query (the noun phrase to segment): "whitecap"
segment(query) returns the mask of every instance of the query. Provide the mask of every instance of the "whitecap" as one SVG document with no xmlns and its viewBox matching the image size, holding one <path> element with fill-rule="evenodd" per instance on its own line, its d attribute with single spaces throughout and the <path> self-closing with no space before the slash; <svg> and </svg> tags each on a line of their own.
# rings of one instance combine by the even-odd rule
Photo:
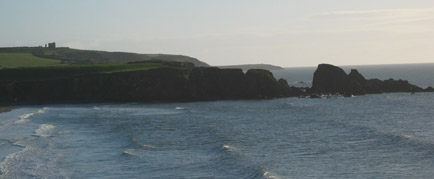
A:
<svg viewBox="0 0 434 179">
<path fill-rule="evenodd" d="M 404 138 L 409 139 L 413 139 L 415 137 L 411 135 L 402 135 Z"/>
<path fill-rule="evenodd" d="M 149 148 L 154 149 L 156 147 L 152 145 L 148 145 L 144 144 L 141 146 L 144 148 Z"/>
<path fill-rule="evenodd" d="M 33 113 L 30 113 L 22 115 L 18 117 L 20 119 L 16 121 L 14 122 L 16 123 L 24 123 L 29 122 L 29 118 L 30 118 L 36 114 L 40 114 L 44 113 L 49 109 L 51 108 L 45 107 L 41 109 L 40 108 L 37 112 Z"/>
<path fill-rule="evenodd" d="M 231 152 L 235 151 L 235 147 L 230 146 L 225 144 L 226 145 L 224 145 L 221 147 L 227 151 Z"/>
<path fill-rule="evenodd" d="M 184 110 L 184 108 L 180 107 L 176 107 L 175 110 Z"/>
<path fill-rule="evenodd" d="M 124 153 L 121 154 L 125 155 L 132 156 L 138 156 L 133 153 L 134 149 L 128 149 L 122 152 Z"/>
<path fill-rule="evenodd" d="M 48 124 L 42 124 L 36 131 L 35 129 L 34 136 L 43 137 L 51 136 L 50 135 L 51 131 L 55 128 L 55 126 Z"/>
<path fill-rule="evenodd" d="M 275 175 L 270 172 L 266 172 L 268 171 L 264 172 L 263 176 L 267 179 L 279 179 L 281 178 Z"/>
<path fill-rule="evenodd" d="M 102 109 L 96 106 L 94 106 L 93 109 L 98 110 Z"/>
<path fill-rule="evenodd" d="M 19 116 L 19 120 L 15 121 L 15 123 L 24 123 L 30 121 L 28 119 L 34 115 L 36 114 L 34 113 L 30 113 L 26 114 Z"/>
<path fill-rule="evenodd" d="M 18 120 L 14 122 L 18 124 L 29 122 L 27 121 L 30 121 L 26 118 L 21 118 Z"/>
<path fill-rule="evenodd" d="M 44 113 L 49 109 L 51 109 L 49 107 L 45 107 L 43 108 L 37 111 L 39 112 L 36 113 L 41 113 L 39 114 Z"/>
</svg>

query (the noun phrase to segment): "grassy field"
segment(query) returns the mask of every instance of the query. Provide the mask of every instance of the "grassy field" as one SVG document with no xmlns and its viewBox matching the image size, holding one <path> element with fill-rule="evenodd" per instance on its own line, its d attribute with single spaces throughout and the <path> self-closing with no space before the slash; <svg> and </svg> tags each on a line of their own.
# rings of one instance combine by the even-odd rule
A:
<svg viewBox="0 0 434 179">
<path fill-rule="evenodd" d="M 60 59 L 64 64 L 71 65 L 103 64 L 108 63 L 122 63 L 143 61 L 154 60 L 158 60 L 170 62 L 187 62 L 192 63 L 199 67 L 201 66 L 206 67 L 209 65 L 194 58 L 181 55 L 157 54 L 143 54 L 124 52 L 111 52 L 92 50 L 82 50 L 69 48 L 65 47 L 55 48 L 25 47 L 9 47 L 1 48 L 0 46 L 0 65 L 11 68 L 21 67 L 22 61 L 29 62 L 25 59 L 32 59 L 34 63 L 26 64 L 27 66 L 31 65 L 36 66 L 43 66 L 48 65 L 52 66 L 60 63 Z M 55 61 L 45 61 L 53 59 Z"/>
<path fill-rule="evenodd" d="M 42 80 L 62 78 L 68 78 L 76 76 L 80 76 L 92 74 L 106 74 L 118 72 L 138 71 L 145 70 L 154 69 L 168 66 L 160 63 L 137 63 L 133 64 L 123 63 L 117 63 L 115 64 L 106 64 L 84 65 L 55 66 L 34 67 L 28 68 L 4 69 L 0 71 L 0 82 L 15 81 L 25 81 Z"/>
<path fill-rule="evenodd" d="M 4 68 L 14 68 L 31 67 L 52 66 L 64 66 L 64 64 L 60 64 L 60 60 L 56 60 L 44 58 L 42 58 L 34 56 L 30 53 L 0 53 L 0 65 Z"/>
</svg>

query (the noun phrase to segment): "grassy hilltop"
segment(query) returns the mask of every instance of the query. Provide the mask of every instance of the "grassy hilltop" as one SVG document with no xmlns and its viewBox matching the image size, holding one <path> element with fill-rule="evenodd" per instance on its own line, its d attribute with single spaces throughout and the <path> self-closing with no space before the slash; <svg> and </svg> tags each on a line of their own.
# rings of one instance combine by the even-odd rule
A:
<svg viewBox="0 0 434 179">
<path fill-rule="evenodd" d="M 48 80 L 66 78 L 77 77 L 86 75 L 99 74 L 107 74 L 121 72 L 140 71 L 154 69 L 164 67 L 168 67 L 168 65 L 161 63 L 135 63 L 131 64 L 125 63 L 115 63 L 111 64 L 102 64 L 86 65 L 50 66 L 27 67 L 25 68 L 16 68 L 6 69 L 0 70 L 0 84 L 4 83 L 8 83 L 12 81 L 33 81 Z"/>
<path fill-rule="evenodd" d="M 93 51 L 89 50 L 81 50 L 66 48 L 52 48 L 30 47 L 18 47 L 14 48 L 0 48 L 0 65 L 3 69 L 0 69 L 0 84 L 8 84 L 14 81 L 35 81 L 59 79 L 63 79 L 88 75 L 99 74 L 107 74 L 121 72 L 141 71 L 165 67 L 172 67 L 176 68 L 180 67 L 197 66 L 209 66 L 209 65 L 194 58 L 178 55 L 152 54 L 142 54 L 118 52 Z"/>
<path fill-rule="evenodd" d="M 7 68 L 33 67 L 46 66 L 84 65 L 95 64 L 122 63 L 155 60 L 159 60 L 169 62 L 187 62 L 192 63 L 196 66 L 201 67 L 205 67 L 209 65 L 194 58 L 186 56 L 178 55 L 156 54 L 143 54 L 119 52 L 94 51 L 92 50 L 82 50 L 67 48 L 51 48 L 29 47 L 19 47 L 15 48 L 0 48 L 0 66 Z"/>
<path fill-rule="evenodd" d="M 61 64 L 61 61 L 59 60 L 44 58 L 39 57 L 35 56 L 30 53 L 0 53 L 0 66 L 1 66 L 5 68 L 10 68 L 31 67 L 52 66 L 62 66 L 66 64 Z"/>
</svg>

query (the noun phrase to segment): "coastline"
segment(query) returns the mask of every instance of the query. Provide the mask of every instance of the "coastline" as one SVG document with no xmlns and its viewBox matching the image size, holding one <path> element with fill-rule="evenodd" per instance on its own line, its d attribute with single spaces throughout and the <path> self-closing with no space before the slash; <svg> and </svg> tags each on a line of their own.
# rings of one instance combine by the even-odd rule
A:
<svg viewBox="0 0 434 179">
<path fill-rule="evenodd" d="M 196 101 L 268 99 L 292 97 L 313 98 L 328 97 L 334 95 L 340 95 L 346 97 L 357 95 L 403 92 L 413 93 L 420 92 L 434 92 L 434 88 L 430 87 L 424 89 L 405 80 L 398 80 L 390 79 L 386 80 L 372 79 L 367 79 L 355 69 L 351 69 L 351 73 L 347 74 L 342 68 L 328 64 L 320 64 L 314 74 L 311 88 L 289 86 L 285 79 L 276 79 L 270 71 L 258 69 L 249 70 L 245 73 L 240 69 L 226 69 L 197 67 L 193 68 L 164 68 L 103 74 L 92 74 L 54 78 L 47 77 L 46 75 L 57 74 L 57 71 L 50 71 L 40 72 L 39 76 L 32 73 L 22 76 L 22 71 L 5 71 L 11 79 L 2 81 L 0 85 L 0 105 L 5 106 L 43 104 L 70 103 L 157 102 L 191 102 Z M 0 108 L 3 112 L 10 111 L 9 107 Z"/>
<path fill-rule="evenodd" d="M 10 108 L 0 107 L 0 114 L 3 113 L 12 111 L 14 109 Z"/>
</svg>

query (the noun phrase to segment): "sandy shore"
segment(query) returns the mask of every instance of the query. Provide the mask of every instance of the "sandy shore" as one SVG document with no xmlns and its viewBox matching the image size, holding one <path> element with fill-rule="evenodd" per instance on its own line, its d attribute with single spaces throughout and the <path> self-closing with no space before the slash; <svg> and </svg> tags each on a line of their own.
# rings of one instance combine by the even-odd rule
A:
<svg viewBox="0 0 434 179">
<path fill-rule="evenodd" d="M 11 108 L 4 108 L 0 107 L 0 113 L 8 112 L 12 110 Z"/>
</svg>

